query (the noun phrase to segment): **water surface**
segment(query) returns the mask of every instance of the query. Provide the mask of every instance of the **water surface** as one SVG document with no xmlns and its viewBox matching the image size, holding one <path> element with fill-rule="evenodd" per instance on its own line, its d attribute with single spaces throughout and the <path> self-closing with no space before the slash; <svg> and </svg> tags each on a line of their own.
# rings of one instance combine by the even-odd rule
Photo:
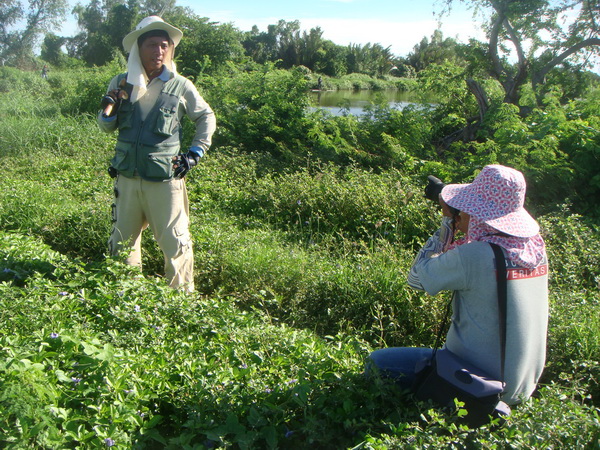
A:
<svg viewBox="0 0 600 450">
<path fill-rule="evenodd" d="M 335 115 L 341 115 L 346 111 L 354 115 L 361 115 L 365 106 L 378 99 L 382 98 L 389 103 L 391 107 L 399 109 L 418 103 L 418 101 L 415 94 L 406 91 L 392 90 L 377 91 L 369 90 L 336 90 L 334 91 L 311 91 L 310 94 L 314 108 L 324 109 Z"/>
</svg>

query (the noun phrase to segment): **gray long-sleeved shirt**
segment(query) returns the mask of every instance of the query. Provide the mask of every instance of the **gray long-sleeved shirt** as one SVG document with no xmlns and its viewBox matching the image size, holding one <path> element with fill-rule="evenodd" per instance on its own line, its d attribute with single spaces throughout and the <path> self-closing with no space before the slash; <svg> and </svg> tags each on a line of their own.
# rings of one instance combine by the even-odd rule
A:
<svg viewBox="0 0 600 450">
<path fill-rule="evenodd" d="M 429 295 L 435 295 L 442 290 L 455 291 L 452 307 L 452 320 L 445 345 L 452 352 L 479 367 L 491 375 L 500 379 L 500 348 L 495 259 L 491 246 L 485 242 L 471 242 L 441 253 L 446 244 L 448 221 L 445 217 L 442 227 L 442 232 L 438 231 L 430 239 L 418 255 L 409 274 L 409 283 L 412 287 L 425 290 Z M 504 380 L 506 384 L 503 400 L 511 406 L 530 397 L 540 377 L 545 363 L 548 316 L 548 267 L 546 258 L 539 266 L 532 270 L 521 268 L 507 260 L 507 279 L 508 300 L 507 313 L 507 342 Z"/>
</svg>

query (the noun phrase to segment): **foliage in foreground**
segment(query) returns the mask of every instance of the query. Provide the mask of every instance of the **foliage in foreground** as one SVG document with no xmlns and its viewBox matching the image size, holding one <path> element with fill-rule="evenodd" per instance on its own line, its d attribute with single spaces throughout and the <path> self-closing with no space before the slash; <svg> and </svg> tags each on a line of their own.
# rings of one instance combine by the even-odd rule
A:
<svg viewBox="0 0 600 450">
<path fill-rule="evenodd" d="M 497 109 L 481 142 L 452 148 L 449 154 L 437 157 L 431 142 L 444 126 L 467 111 L 469 104 L 449 100 L 436 109 L 418 108 L 397 111 L 373 104 L 362 117 L 333 117 L 304 111 L 303 74 L 266 70 L 223 81 L 223 90 L 207 77 L 201 84 L 220 118 L 219 144 L 188 177 L 199 294 L 190 297 L 166 288 L 159 276 L 163 259 L 150 234 L 144 233 L 144 270 L 141 274 L 105 257 L 112 189 L 106 170 L 115 138 L 100 134 L 94 122 L 95 103 L 116 67 L 61 74 L 49 83 L 7 68 L 0 71 L 0 170 L 7 175 L 0 179 L 0 438 L 2 445 L 13 448 L 94 448 L 105 446 L 152 448 L 271 447 L 289 448 L 488 447 L 597 447 L 600 345 L 599 296 L 600 238 L 593 217 L 573 213 L 594 208 L 595 171 L 598 133 L 595 96 L 564 106 L 552 103 L 529 124 L 509 109 Z M 432 345 L 446 298 L 429 297 L 406 288 L 404 277 L 417 248 L 436 226 L 439 213 L 421 196 L 425 174 L 434 173 L 449 181 L 467 182 L 483 163 L 508 163 L 524 170 L 530 182 L 530 209 L 537 212 L 549 250 L 552 269 L 548 362 L 538 398 L 518 409 L 503 429 L 464 430 L 454 416 L 432 410 L 379 381 L 368 382 L 361 374 L 369 350 L 386 345 Z M 449 97 L 463 94 L 459 89 L 447 90 Z M 568 198 L 553 198 L 555 192 L 567 192 Z"/>
<path fill-rule="evenodd" d="M 503 428 L 469 430 L 458 424 L 454 415 L 446 416 L 424 404 L 416 404 L 396 387 L 362 376 L 363 361 L 371 347 L 365 342 L 347 335 L 321 337 L 277 323 L 260 311 L 243 312 L 231 298 L 185 295 L 170 289 L 161 281 L 146 278 L 116 260 L 88 266 L 58 254 L 36 240 L 15 234 L 1 233 L 0 252 L 5 279 L 8 274 L 23 287 L 7 282 L 0 284 L 1 327 L 15 332 L 0 338 L 0 382 L 0 440 L 6 448 L 38 447 L 193 448 L 235 447 L 246 448 L 385 448 L 397 446 L 471 446 L 503 447 L 505 443 L 526 448 L 556 446 L 578 448 L 597 443 L 600 416 L 581 399 L 577 383 L 566 389 L 553 384 L 542 389 L 540 397 L 518 409 Z"/>
</svg>

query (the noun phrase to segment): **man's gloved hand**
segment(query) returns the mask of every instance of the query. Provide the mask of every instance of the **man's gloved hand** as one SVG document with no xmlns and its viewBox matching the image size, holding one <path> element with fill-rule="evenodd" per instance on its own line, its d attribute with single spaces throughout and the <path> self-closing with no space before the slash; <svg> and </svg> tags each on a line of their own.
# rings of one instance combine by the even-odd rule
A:
<svg viewBox="0 0 600 450">
<path fill-rule="evenodd" d="M 194 152 L 190 151 L 185 154 L 180 154 L 173 157 L 174 178 L 180 179 L 184 178 L 187 173 L 195 166 L 197 165 L 200 159 L 200 155 Z"/>
<path fill-rule="evenodd" d="M 121 89 L 117 89 L 108 92 L 102 99 L 100 106 L 104 117 L 110 117 L 114 116 L 117 112 L 120 105 L 121 98 L 120 93 Z"/>
</svg>

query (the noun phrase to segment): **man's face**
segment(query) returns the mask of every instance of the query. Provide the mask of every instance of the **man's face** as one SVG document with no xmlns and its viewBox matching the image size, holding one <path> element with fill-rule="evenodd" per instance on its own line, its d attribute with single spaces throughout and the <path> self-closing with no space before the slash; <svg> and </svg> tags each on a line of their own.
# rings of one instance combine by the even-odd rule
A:
<svg viewBox="0 0 600 450">
<path fill-rule="evenodd" d="M 146 72 L 149 76 L 160 72 L 163 66 L 169 50 L 169 40 L 163 37 L 157 36 L 145 38 L 139 49 L 141 61 Z"/>
</svg>

